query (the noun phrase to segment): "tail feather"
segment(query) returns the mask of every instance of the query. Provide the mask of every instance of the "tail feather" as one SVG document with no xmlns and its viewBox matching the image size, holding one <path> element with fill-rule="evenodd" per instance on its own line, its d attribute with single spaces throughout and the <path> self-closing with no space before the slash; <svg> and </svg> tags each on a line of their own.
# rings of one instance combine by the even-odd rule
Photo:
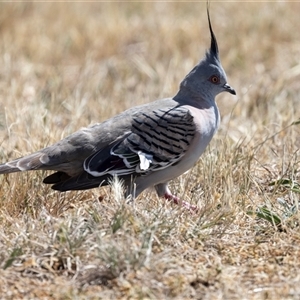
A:
<svg viewBox="0 0 300 300">
<path fill-rule="evenodd" d="M 16 172 L 20 172 L 21 171 L 18 167 L 8 164 L 10 163 L 4 163 L 6 164 L 1 164 L 0 167 L 0 174 L 4 174 Z"/>
<path fill-rule="evenodd" d="M 38 152 L 37 152 L 30 155 L 22 157 L 17 159 L 0 165 L 0 174 L 4 174 L 16 172 L 34 170 L 43 169 L 44 164 L 42 163 L 40 159 L 43 154 L 44 153 Z"/>
<path fill-rule="evenodd" d="M 95 188 L 101 186 L 99 185 L 104 186 L 108 184 L 109 182 L 109 178 L 111 177 L 105 176 L 95 177 L 91 175 L 86 172 L 84 172 L 77 176 L 71 177 L 68 179 L 58 183 L 54 184 L 51 188 L 55 190 L 57 190 L 63 192 L 71 190 L 83 190 Z"/>
<path fill-rule="evenodd" d="M 45 178 L 44 177 L 43 183 L 48 184 L 56 184 L 61 183 L 71 178 L 68 174 L 64 172 L 59 171 L 50 175 Z"/>
</svg>

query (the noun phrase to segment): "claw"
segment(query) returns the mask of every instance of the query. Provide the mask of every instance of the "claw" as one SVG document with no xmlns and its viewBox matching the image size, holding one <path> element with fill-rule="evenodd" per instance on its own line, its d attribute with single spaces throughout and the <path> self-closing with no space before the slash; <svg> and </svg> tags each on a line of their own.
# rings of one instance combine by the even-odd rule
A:
<svg viewBox="0 0 300 300">
<path fill-rule="evenodd" d="M 190 211 L 196 212 L 198 211 L 198 207 L 187 202 L 182 200 L 179 198 L 169 193 L 165 193 L 164 196 L 165 199 L 174 203 L 178 205 L 181 205 Z"/>
</svg>

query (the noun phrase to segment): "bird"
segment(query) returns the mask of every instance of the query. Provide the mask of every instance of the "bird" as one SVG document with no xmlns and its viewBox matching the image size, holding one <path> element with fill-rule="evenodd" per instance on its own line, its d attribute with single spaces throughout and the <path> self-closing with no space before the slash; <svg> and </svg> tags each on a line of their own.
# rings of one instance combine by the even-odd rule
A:
<svg viewBox="0 0 300 300">
<path fill-rule="evenodd" d="M 154 187 L 158 196 L 193 210 L 197 208 L 172 194 L 168 186 L 169 181 L 174 179 L 192 168 L 196 163 L 217 131 L 220 121 L 220 115 L 215 99 L 218 94 L 225 92 L 236 95 L 235 90 L 227 82 L 227 76 L 221 64 L 216 36 L 213 31 L 208 6 L 207 15 L 211 41 L 210 48 L 206 50 L 204 57 L 197 64 L 184 78 L 180 84 L 178 92 L 172 97 L 158 100 L 142 105 L 133 107 L 101 123 L 97 123 L 79 130 L 54 144 L 35 152 L 0 165 L 0 174 L 36 170 L 49 170 L 55 172 L 43 179 L 44 184 L 51 184 L 52 189 L 62 192 L 73 190 L 84 190 L 109 185 L 113 178 L 117 177 L 124 183 L 124 196 L 135 199 L 147 188 Z"/>
</svg>

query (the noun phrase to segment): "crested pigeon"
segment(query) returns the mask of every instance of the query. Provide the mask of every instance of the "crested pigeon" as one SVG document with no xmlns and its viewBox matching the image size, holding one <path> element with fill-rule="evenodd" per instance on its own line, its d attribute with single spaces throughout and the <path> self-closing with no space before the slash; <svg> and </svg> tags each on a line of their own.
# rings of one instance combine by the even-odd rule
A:
<svg viewBox="0 0 300 300">
<path fill-rule="evenodd" d="M 147 104 L 131 108 L 108 120 L 80 130 L 70 135 L 58 142 L 34 153 L 0 165 L 0 174 L 33 170 L 51 170 L 56 172 L 45 178 L 43 182 L 47 184 L 52 184 L 52 189 L 60 191 L 79 190 L 89 189 L 109 184 L 114 175 L 123 181 L 126 191 L 125 196 L 131 195 L 134 199 L 148 187 L 154 187 L 159 197 L 163 197 L 176 203 L 180 203 L 189 208 L 195 209 L 186 202 L 181 202 L 176 196 L 172 195 L 168 187 L 168 182 L 190 169 L 197 161 L 211 140 L 219 125 L 220 120 L 219 111 L 214 99 L 220 92 L 228 92 L 235 95 L 235 90 L 228 84 L 225 72 L 220 61 L 217 41 L 212 28 L 208 7 L 207 9 L 208 22 L 211 38 L 211 44 L 204 57 L 186 76 L 181 83 L 179 90 L 174 97 L 155 101 Z"/>
</svg>

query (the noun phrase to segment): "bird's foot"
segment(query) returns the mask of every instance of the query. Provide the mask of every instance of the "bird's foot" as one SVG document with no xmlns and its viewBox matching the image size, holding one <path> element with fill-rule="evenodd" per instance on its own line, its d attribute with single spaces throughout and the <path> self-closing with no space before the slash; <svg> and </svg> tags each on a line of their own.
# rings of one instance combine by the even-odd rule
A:
<svg viewBox="0 0 300 300">
<path fill-rule="evenodd" d="M 181 205 L 187 209 L 191 211 L 196 212 L 198 211 L 198 207 L 187 202 L 182 200 L 179 198 L 175 196 L 170 193 L 165 193 L 164 196 L 165 199 L 174 203 L 178 205 Z"/>
</svg>

